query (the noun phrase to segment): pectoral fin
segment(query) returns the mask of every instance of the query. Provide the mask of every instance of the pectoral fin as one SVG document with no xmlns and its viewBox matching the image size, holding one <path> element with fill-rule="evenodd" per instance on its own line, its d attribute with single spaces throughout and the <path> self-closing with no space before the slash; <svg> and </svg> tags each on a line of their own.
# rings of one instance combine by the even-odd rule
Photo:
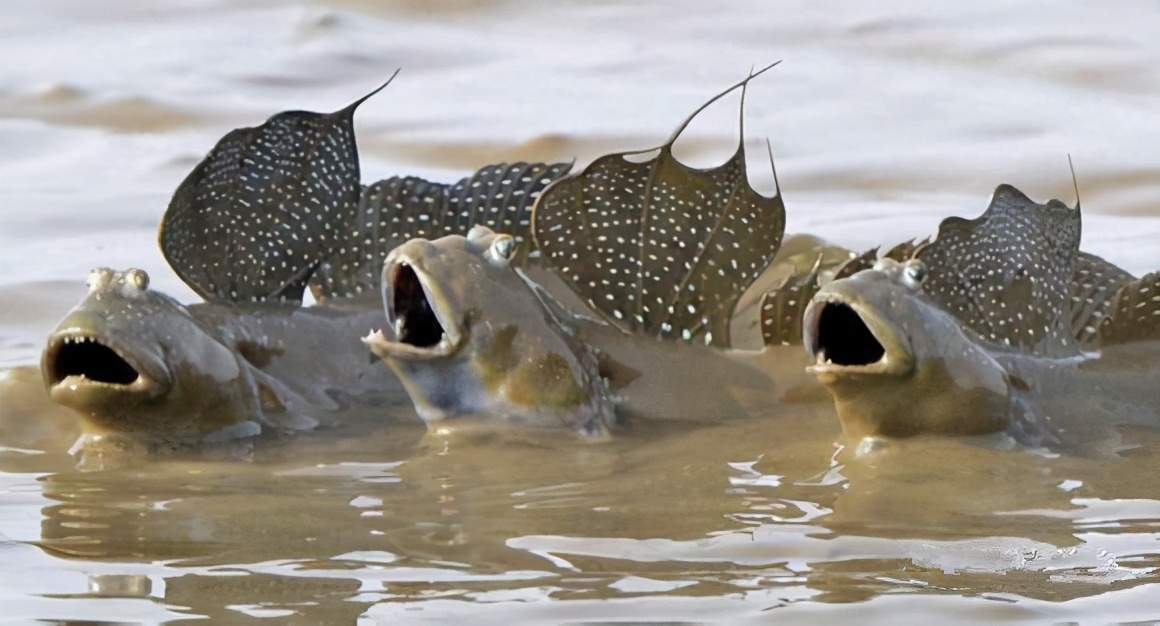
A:
<svg viewBox="0 0 1160 626">
<path fill-rule="evenodd" d="M 313 430 L 320 425 L 319 420 L 305 413 L 313 406 L 304 398 L 276 379 L 255 368 L 251 368 L 250 373 L 256 388 L 264 422 L 280 431 L 292 432 Z"/>
</svg>

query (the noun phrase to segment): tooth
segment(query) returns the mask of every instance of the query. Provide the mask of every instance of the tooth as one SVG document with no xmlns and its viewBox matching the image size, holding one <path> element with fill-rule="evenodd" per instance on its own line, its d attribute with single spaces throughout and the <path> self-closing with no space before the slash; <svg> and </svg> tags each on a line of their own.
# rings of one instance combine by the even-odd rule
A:
<svg viewBox="0 0 1160 626">
<path fill-rule="evenodd" d="M 396 336 L 396 339 L 400 338 L 402 334 L 404 326 L 403 319 L 398 317 L 395 322 L 394 328 L 394 332 Z"/>
</svg>

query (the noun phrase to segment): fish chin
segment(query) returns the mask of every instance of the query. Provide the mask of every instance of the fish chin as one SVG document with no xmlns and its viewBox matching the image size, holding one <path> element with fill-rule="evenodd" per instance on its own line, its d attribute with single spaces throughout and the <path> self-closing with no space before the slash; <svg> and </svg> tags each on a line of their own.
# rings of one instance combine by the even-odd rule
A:
<svg viewBox="0 0 1160 626">
<path fill-rule="evenodd" d="M 376 332 L 363 339 L 375 354 L 384 358 L 415 360 L 449 357 L 457 352 L 464 343 L 467 333 L 466 327 L 458 322 L 455 313 L 442 297 L 420 265 L 409 258 L 392 255 L 385 265 L 383 273 L 383 297 L 388 326 L 385 332 Z"/>
<path fill-rule="evenodd" d="M 914 357 L 900 330 L 877 312 L 876 308 L 859 299 L 840 293 L 822 290 L 811 302 L 805 313 L 803 343 L 816 363 L 808 368 L 823 384 L 835 384 L 849 379 L 883 376 L 903 377 L 914 371 Z"/>
<path fill-rule="evenodd" d="M 51 334 L 41 359 L 42 376 L 51 399 L 57 403 L 79 409 L 89 409 L 107 402 L 123 402 L 132 398 L 151 400 L 166 393 L 172 385 L 169 373 L 163 363 L 140 354 L 128 345 L 102 333 L 71 326 Z"/>
</svg>

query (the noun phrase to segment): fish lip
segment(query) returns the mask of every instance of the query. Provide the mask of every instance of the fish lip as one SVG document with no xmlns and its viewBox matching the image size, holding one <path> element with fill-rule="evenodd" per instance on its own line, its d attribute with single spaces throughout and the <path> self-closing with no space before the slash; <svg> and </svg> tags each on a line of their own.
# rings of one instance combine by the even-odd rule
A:
<svg viewBox="0 0 1160 626">
<path fill-rule="evenodd" d="M 453 313 L 440 304 L 445 301 L 437 297 L 439 293 L 432 278 L 426 273 L 421 262 L 408 255 L 401 254 L 396 251 L 389 255 L 385 262 L 382 277 L 382 294 L 387 322 L 386 331 L 376 331 L 361 339 L 379 356 L 410 360 L 418 360 L 444 358 L 454 354 L 465 344 L 467 332 L 464 325 L 455 320 Z M 404 269 L 409 270 L 421 289 L 423 297 L 442 331 L 441 339 L 432 346 L 419 346 L 402 341 L 396 330 L 399 319 L 397 309 L 398 292 L 405 275 Z"/>
<path fill-rule="evenodd" d="M 93 399 L 93 393 L 111 397 L 133 395 L 151 398 L 159 396 L 172 386 L 168 373 L 164 368 L 146 364 L 134 355 L 123 345 L 99 332 L 73 326 L 56 331 L 50 335 L 41 357 L 41 374 L 51 400 L 63 404 L 89 404 L 82 398 Z M 119 383 L 94 380 L 82 374 L 59 375 L 56 370 L 58 360 L 68 344 L 92 342 L 110 350 L 136 372 L 136 377 L 131 383 Z"/>
<path fill-rule="evenodd" d="M 913 371 L 913 359 L 895 325 L 878 314 L 874 309 L 856 298 L 850 297 L 840 292 L 823 288 L 811 301 L 804 314 L 803 329 L 803 344 L 815 363 L 807 367 L 807 372 L 812 373 L 824 384 L 836 383 L 847 377 L 901 376 Z M 822 314 L 826 306 L 845 305 L 857 315 L 870 333 L 883 349 L 883 355 L 874 363 L 854 365 L 833 363 L 826 358 L 819 336 Z"/>
</svg>

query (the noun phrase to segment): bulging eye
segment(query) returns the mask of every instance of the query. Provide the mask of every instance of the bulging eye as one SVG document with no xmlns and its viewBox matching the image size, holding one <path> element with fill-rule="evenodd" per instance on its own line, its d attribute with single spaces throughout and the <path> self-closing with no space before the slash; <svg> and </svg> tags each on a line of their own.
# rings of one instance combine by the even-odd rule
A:
<svg viewBox="0 0 1160 626">
<path fill-rule="evenodd" d="M 515 254 L 515 241 L 510 235 L 500 234 L 495 236 L 488 250 L 488 257 L 494 262 L 503 264 L 507 264 Z"/>
<path fill-rule="evenodd" d="M 126 283 L 139 291 L 144 291 L 148 288 L 149 282 L 149 276 L 144 270 L 133 268 L 126 270 L 124 276 Z"/>
<path fill-rule="evenodd" d="M 92 292 L 105 287 L 109 280 L 114 275 L 114 270 L 107 268 L 98 268 L 90 270 L 86 281 L 86 285 L 91 293 Z"/>
<path fill-rule="evenodd" d="M 880 272 L 889 272 L 895 268 L 900 264 L 895 260 L 888 257 L 882 257 L 875 262 L 873 269 Z"/>
<path fill-rule="evenodd" d="M 907 286 L 912 289 L 917 289 L 921 287 L 927 278 L 927 269 L 921 260 L 913 259 L 905 263 L 903 270 L 903 279 Z"/>
</svg>

